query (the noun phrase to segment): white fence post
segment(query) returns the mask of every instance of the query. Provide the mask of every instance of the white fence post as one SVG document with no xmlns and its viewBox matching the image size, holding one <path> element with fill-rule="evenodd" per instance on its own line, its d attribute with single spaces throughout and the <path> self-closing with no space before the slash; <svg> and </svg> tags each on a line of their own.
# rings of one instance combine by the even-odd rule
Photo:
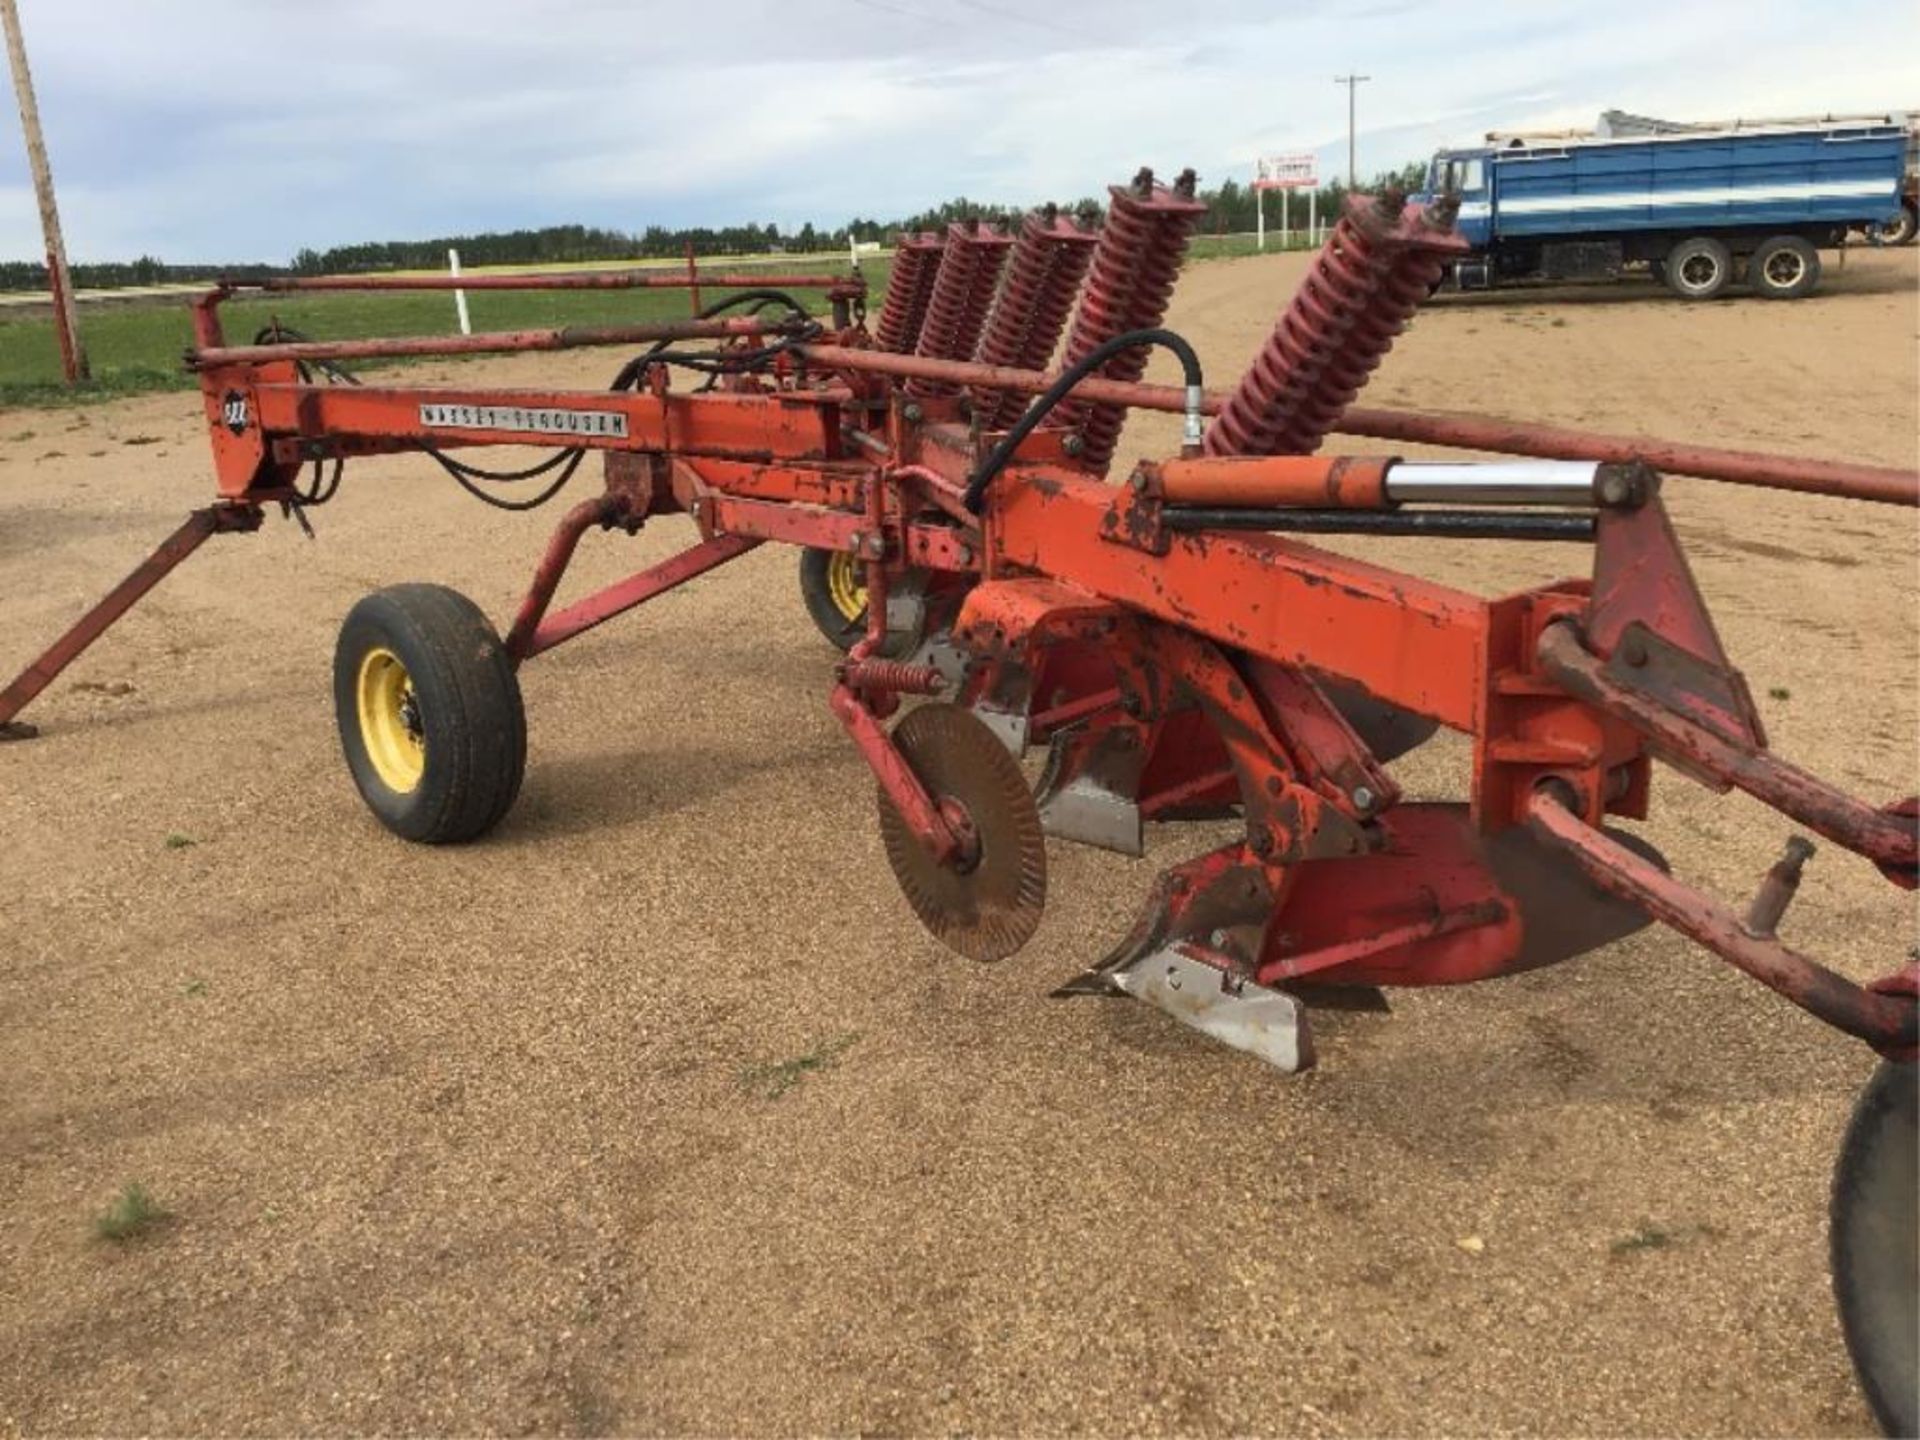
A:
<svg viewBox="0 0 1920 1440">
<path fill-rule="evenodd" d="M 470 318 L 466 293 L 464 288 L 455 288 L 454 293 L 459 329 L 462 336 L 471 334 Z M 451 276 L 457 279 L 461 273 L 458 250 L 450 248 L 447 252 Z"/>
</svg>

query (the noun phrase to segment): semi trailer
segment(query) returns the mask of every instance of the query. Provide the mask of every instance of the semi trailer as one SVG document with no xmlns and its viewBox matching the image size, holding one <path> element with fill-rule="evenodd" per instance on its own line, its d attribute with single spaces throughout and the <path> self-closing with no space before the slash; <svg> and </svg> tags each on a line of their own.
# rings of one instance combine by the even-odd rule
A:
<svg viewBox="0 0 1920 1440">
<path fill-rule="evenodd" d="M 1811 293 L 1820 282 L 1820 249 L 1843 244 L 1848 230 L 1896 228 L 1903 223 L 1909 130 L 1904 115 L 1779 123 L 1732 123 L 1710 130 L 1607 113 L 1592 132 L 1490 134 L 1481 146 L 1441 150 L 1430 163 L 1424 197 L 1448 193 L 1459 196 L 1459 229 L 1471 249 L 1451 264 L 1443 285 L 1469 290 L 1521 284 L 1615 279 L 1647 271 L 1682 298 L 1707 301 L 1740 286 L 1763 298 L 1792 299 Z"/>
</svg>

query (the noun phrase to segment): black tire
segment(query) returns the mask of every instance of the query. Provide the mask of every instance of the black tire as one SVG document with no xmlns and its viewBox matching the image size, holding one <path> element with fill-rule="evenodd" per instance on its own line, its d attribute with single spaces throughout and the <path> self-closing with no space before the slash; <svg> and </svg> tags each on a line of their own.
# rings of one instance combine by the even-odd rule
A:
<svg viewBox="0 0 1920 1440">
<path fill-rule="evenodd" d="M 1838 1157 L 1831 1200 L 1831 1265 L 1842 1330 L 1869 1408 L 1887 1436 L 1920 1436 L 1920 1064 L 1883 1062 L 1859 1097 Z"/>
<path fill-rule="evenodd" d="M 1710 300 L 1723 293 L 1732 280 L 1733 264 L 1730 252 L 1723 243 L 1711 237 L 1697 236 L 1682 241 L 1675 245 L 1665 259 L 1662 278 L 1671 291 L 1682 298 L 1690 300 Z"/>
<path fill-rule="evenodd" d="M 1754 295 L 1770 299 L 1797 299 L 1811 292 L 1819 282 L 1821 263 L 1817 250 L 1806 240 L 1797 236 L 1776 236 L 1765 241 L 1753 251 L 1748 263 L 1747 278 Z"/>
<path fill-rule="evenodd" d="M 437 585 L 407 583 L 367 594 L 346 616 L 337 641 L 334 668 L 336 720 L 349 769 L 363 799 L 384 826 L 407 840 L 432 844 L 463 842 L 484 834 L 504 817 L 519 791 L 525 768 L 526 736 L 524 712 L 515 671 L 495 630 L 475 604 L 456 591 Z"/>
<path fill-rule="evenodd" d="M 1892 247 L 1912 244 L 1920 230 L 1920 219 L 1911 205 L 1903 205 L 1897 216 L 1890 221 L 1867 226 L 1866 233 L 1869 242 L 1876 246 Z"/>
<path fill-rule="evenodd" d="M 856 608 L 851 602 L 848 566 L 854 564 L 853 557 L 842 552 L 813 549 L 803 549 L 799 561 L 800 587 L 809 616 L 824 637 L 842 651 L 849 650 L 867 630 L 867 620 L 863 584 L 859 589 L 861 600 Z"/>
</svg>

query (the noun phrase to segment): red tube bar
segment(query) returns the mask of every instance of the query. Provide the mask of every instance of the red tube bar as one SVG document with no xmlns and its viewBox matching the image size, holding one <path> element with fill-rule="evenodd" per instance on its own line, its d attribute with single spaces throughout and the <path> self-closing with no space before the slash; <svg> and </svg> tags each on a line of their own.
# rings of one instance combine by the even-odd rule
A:
<svg viewBox="0 0 1920 1440">
<path fill-rule="evenodd" d="M 188 369 L 206 369 L 231 364 L 265 363 L 277 360 L 337 360 L 523 351 L 547 351 L 663 340 L 726 338 L 780 333 L 786 323 L 738 317 L 690 320 L 623 326 L 576 326 L 508 332 L 485 332 L 466 336 L 412 337 L 342 341 L 308 341 L 261 345 L 209 347 L 187 351 Z"/>
<path fill-rule="evenodd" d="M 1429 415 L 1415 412 L 1349 408 L 1333 428 L 1339 433 L 1441 446 L 1562 459 L 1625 462 L 1639 458 L 1669 473 L 1740 484 L 1908 506 L 1920 506 L 1920 471 L 1717 448 L 1648 438 L 1614 436 L 1477 415 Z M 1027 394 L 1041 394 L 1058 374 L 812 344 L 798 349 L 813 363 L 830 369 L 923 377 Z M 1139 382 L 1125 383 L 1090 377 L 1074 388 L 1087 399 L 1173 413 L 1184 411 L 1184 392 L 1178 387 Z M 1217 414 L 1225 402 L 1224 392 L 1208 391 L 1203 400 L 1202 413 Z"/>
<path fill-rule="evenodd" d="M 262 513 L 256 505 L 222 503 L 192 511 L 184 522 L 124 579 L 28 667 L 0 695 L 0 739 L 28 737 L 37 732 L 30 725 L 16 724 L 12 718 L 135 604 L 215 533 L 252 531 L 261 524 Z"/>
<path fill-rule="evenodd" d="M 1545 626 L 1536 645 L 1537 661 L 1547 677 L 1574 697 L 1620 719 L 1646 735 L 1656 750 L 1686 767 L 1715 776 L 1893 874 L 1910 874 L 1920 862 L 1920 833 L 1913 819 L 1876 809 L 1763 750 L 1755 752 L 1733 744 L 1662 705 L 1611 681 L 1601 660 L 1586 649 L 1571 624 L 1562 622 Z"/>
<path fill-rule="evenodd" d="M 1470 414 L 1435 414 L 1350 407 L 1333 428 L 1344 434 L 1555 459 L 1629 462 L 1638 459 L 1664 472 L 1783 490 L 1920 507 L 1920 472 L 1846 462 L 1810 459 L 1647 438 L 1613 435 Z"/>
<path fill-rule="evenodd" d="M 1739 969 L 1822 1020 L 1884 1051 L 1902 1050 L 1915 1044 L 1916 1010 L 1914 1000 L 1859 987 L 1775 939 L 1748 932 L 1733 911 L 1659 869 L 1639 855 L 1585 824 L 1543 788 L 1529 796 L 1528 817 L 1534 831 L 1560 848 L 1593 883 L 1612 894 L 1642 907 L 1654 918 L 1697 941 Z"/>
<path fill-rule="evenodd" d="M 534 272 L 518 274 L 449 274 L 289 277 L 219 280 L 216 293 L 317 291 L 550 290 L 591 289 L 685 289 L 697 286 L 720 288 L 830 289 L 838 286 L 864 293 L 866 281 L 857 275 L 780 272 L 750 273 L 636 269 L 616 271 Z"/>
<path fill-rule="evenodd" d="M 554 533 L 503 645 L 515 667 L 529 654 L 529 646 L 585 531 L 593 526 L 615 523 L 631 508 L 623 497 L 607 494 L 582 502 L 569 510 Z"/>
<path fill-rule="evenodd" d="M 753 549 L 762 543 L 758 538 L 722 534 L 683 550 L 650 568 L 600 590 L 541 620 L 527 641 L 520 661 L 541 653 Z"/>
</svg>

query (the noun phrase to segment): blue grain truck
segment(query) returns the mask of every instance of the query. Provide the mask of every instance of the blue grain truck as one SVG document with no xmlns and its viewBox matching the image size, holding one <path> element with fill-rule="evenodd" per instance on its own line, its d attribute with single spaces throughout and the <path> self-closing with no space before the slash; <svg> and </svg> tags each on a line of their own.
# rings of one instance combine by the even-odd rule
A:
<svg viewBox="0 0 1920 1440">
<path fill-rule="evenodd" d="M 1742 283 L 1755 295 L 1780 299 L 1804 297 L 1820 280 L 1819 248 L 1842 244 L 1848 230 L 1891 225 L 1901 218 L 1908 135 L 1904 117 L 1895 115 L 1795 123 L 1752 123 L 1705 129 L 1607 112 L 1592 133 L 1489 135 L 1486 145 L 1438 152 L 1428 171 L 1426 193 L 1457 192 L 1461 199 L 1459 229 L 1474 251 L 1454 264 L 1449 283 L 1464 290 L 1523 283 L 1610 279 L 1644 266 L 1682 298 L 1706 301 Z"/>
</svg>

